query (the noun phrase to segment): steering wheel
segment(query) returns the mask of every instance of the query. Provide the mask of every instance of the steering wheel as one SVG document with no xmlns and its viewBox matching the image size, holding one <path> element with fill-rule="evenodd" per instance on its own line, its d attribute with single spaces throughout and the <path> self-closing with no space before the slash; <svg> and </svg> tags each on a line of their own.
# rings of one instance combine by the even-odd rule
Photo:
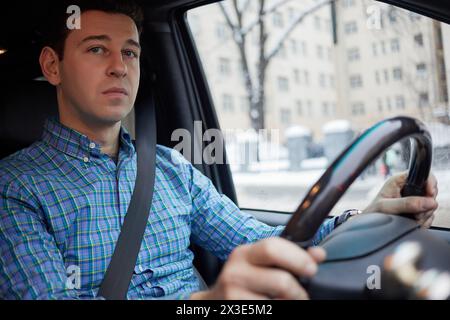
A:
<svg viewBox="0 0 450 320">
<path fill-rule="evenodd" d="M 415 266 L 424 269 L 434 269 L 446 272 L 450 271 L 450 244 L 423 229 L 408 215 L 390 215 L 378 213 L 368 213 L 356 216 L 337 228 L 322 241 L 321 245 L 327 252 L 326 261 L 319 266 L 319 270 L 315 277 L 303 283 L 311 298 L 330 299 L 344 299 L 400 297 L 398 293 L 398 287 L 385 282 L 383 287 L 368 288 L 368 281 L 374 270 L 381 272 L 380 277 L 385 276 L 381 281 L 391 278 L 384 269 L 387 257 L 392 257 L 400 245 L 412 242 L 419 245 L 421 254 Z M 407 181 L 402 191 L 402 196 L 424 195 L 426 182 L 430 172 L 432 157 L 432 142 L 430 134 L 423 123 L 416 119 L 405 117 L 394 117 L 380 122 L 368 129 L 341 153 L 309 191 L 287 224 L 282 236 L 304 248 L 312 246 L 312 239 L 337 202 L 362 171 L 388 148 L 403 138 L 410 137 L 413 143 Z"/>
</svg>

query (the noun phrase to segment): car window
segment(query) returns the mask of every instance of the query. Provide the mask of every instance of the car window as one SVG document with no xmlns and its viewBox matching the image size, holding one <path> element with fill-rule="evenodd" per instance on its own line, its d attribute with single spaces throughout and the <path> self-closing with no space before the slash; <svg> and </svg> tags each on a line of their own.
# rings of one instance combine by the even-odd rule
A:
<svg viewBox="0 0 450 320">
<path fill-rule="evenodd" d="M 450 227 L 450 126 L 448 92 L 450 83 L 447 78 L 450 68 L 450 29 L 448 25 L 394 6 L 372 1 L 278 1 L 226 1 L 190 10 L 187 19 L 205 71 L 220 123 L 225 135 L 228 159 L 231 166 L 239 204 L 243 208 L 291 212 L 297 207 L 305 194 L 333 160 L 358 134 L 380 120 L 399 115 L 412 116 L 425 122 L 431 132 L 434 144 L 433 171 L 439 182 L 439 209 L 434 226 Z M 364 208 L 376 194 L 388 176 L 407 169 L 409 153 L 409 141 L 401 141 L 388 150 L 359 177 L 331 213 L 336 214 L 347 208 Z"/>
</svg>

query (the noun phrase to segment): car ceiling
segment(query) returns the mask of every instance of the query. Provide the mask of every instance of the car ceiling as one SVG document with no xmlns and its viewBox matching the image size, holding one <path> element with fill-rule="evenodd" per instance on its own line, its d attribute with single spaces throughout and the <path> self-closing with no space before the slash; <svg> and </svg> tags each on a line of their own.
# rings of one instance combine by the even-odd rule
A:
<svg viewBox="0 0 450 320">
<path fill-rule="evenodd" d="M 405 9 L 416 12 L 447 23 L 450 23 L 450 2 L 441 0 L 383 0 L 380 2 L 383 2 L 405 8 Z"/>
</svg>

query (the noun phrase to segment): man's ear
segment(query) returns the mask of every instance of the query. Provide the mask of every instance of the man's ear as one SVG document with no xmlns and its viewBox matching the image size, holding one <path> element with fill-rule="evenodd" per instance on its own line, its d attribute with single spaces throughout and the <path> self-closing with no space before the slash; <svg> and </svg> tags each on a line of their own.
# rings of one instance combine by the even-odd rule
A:
<svg viewBox="0 0 450 320">
<path fill-rule="evenodd" d="M 41 70 L 44 76 L 48 81 L 50 83 L 55 86 L 60 84 L 61 80 L 60 78 L 59 63 L 59 58 L 57 53 L 50 47 L 46 46 L 41 51 L 39 59 Z"/>
</svg>

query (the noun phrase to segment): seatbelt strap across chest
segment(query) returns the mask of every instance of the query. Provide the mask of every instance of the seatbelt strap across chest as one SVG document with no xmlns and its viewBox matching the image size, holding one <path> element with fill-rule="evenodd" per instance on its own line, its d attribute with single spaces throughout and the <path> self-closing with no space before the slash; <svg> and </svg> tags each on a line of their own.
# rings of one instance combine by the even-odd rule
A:
<svg viewBox="0 0 450 320">
<path fill-rule="evenodd" d="M 129 286 L 140 249 L 145 229 L 147 224 L 153 198 L 156 164 L 156 127 L 155 104 L 153 95 L 150 93 L 147 97 L 135 105 L 136 140 L 137 166 L 137 174 L 134 189 L 121 231 L 110 262 L 97 295 L 109 300 L 125 300 Z"/>
</svg>

